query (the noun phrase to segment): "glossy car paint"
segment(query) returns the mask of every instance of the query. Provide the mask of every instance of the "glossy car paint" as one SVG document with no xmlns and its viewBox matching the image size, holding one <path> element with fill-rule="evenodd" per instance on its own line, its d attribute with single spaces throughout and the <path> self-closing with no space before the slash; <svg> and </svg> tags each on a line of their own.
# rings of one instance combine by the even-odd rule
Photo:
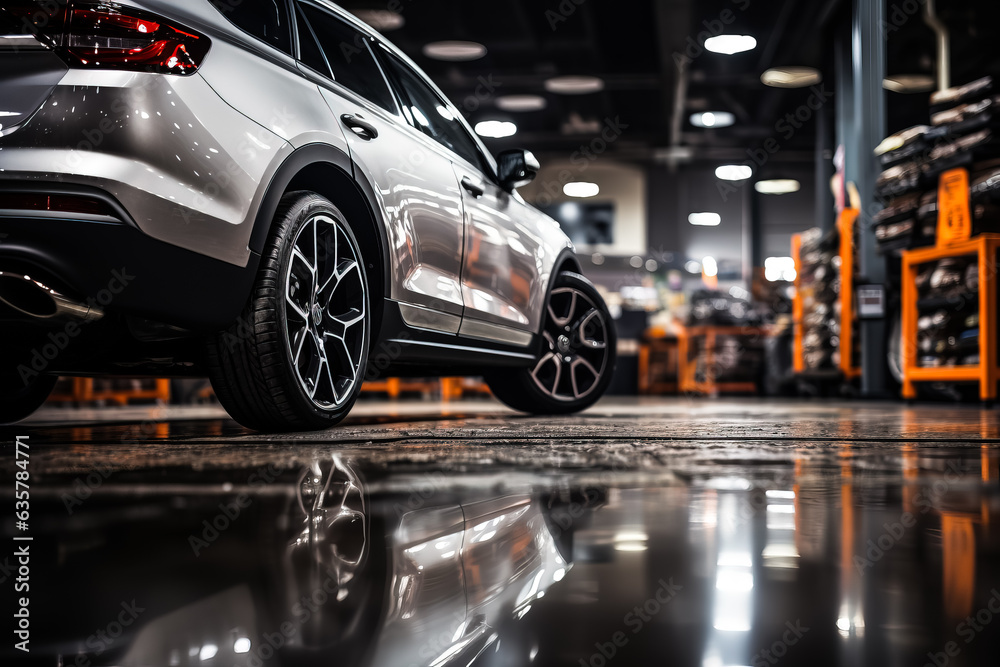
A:
<svg viewBox="0 0 1000 667">
<path fill-rule="evenodd" d="M 404 304 L 403 319 L 419 327 L 523 346 L 541 326 L 543 303 L 558 256 L 572 246 L 557 224 L 491 182 L 492 178 L 413 128 L 399 115 L 385 112 L 333 82 L 296 63 L 293 58 L 241 32 L 206 0 L 120 2 L 119 5 L 152 11 L 205 34 L 213 44 L 198 73 L 185 77 L 130 72 L 68 70 L 50 58 L 42 83 L 58 81 L 47 96 L 33 90 L 41 106 L 15 130 L 0 139 L 0 178 L 4 182 L 57 182 L 96 186 L 116 196 L 143 232 L 153 238 L 240 267 L 251 262 L 251 236 L 272 180 L 296 149 L 320 144 L 348 156 L 355 177 L 374 197 L 373 208 L 388 249 L 388 298 Z M 343 113 L 360 113 L 381 130 L 379 138 L 366 142 L 339 122 Z M 352 16 L 328 2 L 317 2 L 416 68 L 410 60 Z M 459 184 L 465 175 L 487 187 L 483 198 L 470 197 Z M 493 167 L 493 160 L 456 108 L 448 106 Z M 20 85 L 4 78 L 4 88 Z M 427 83 L 443 99 L 447 99 L 433 84 Z"/>
</svg>

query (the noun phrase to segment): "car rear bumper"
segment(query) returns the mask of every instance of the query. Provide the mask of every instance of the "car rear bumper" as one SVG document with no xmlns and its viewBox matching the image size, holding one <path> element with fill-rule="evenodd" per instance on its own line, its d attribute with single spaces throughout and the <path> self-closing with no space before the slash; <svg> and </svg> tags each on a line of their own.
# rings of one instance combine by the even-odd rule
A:
<svg viewBox="0 0 1000 667">
<path fill-rule="evenodd" d="M 105 310 L 201 332 L 223 329 L 237 318 L 250 293 L 259 258 L 253 253 L 246 267 L 240 267 L 157 240 L 143 233 L 115 199 L 94 187 L 0 182 L 0 194 L 23 193 L 76 196 L 108 203 L 108 208 L 101 214 L 0 208 L 0 271 L 29 275 L 65 295 L 85 301 L 94 298 Z"/>
</svg>

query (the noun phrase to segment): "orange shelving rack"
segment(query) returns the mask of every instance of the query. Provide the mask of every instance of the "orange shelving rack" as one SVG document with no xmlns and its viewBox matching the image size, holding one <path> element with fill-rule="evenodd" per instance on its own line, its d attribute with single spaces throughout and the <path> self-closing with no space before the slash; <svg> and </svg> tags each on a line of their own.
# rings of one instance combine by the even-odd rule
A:
<svg viewBox="0 0 1000 667">
<path fill-rule="evenodd" d="M 840 275 L 841 285 L 839 298 L 841 313 L 840 339 L 839 346 L 840 361 L 838 367 L 843 379 L 850 381 L 861 377 L 861 369 L 854 364 L 853 354 L 855 345 L 853 324 L 856 318 L 855 301 L 855 278 L 854 271 L 856 260 L 853 240 L 855 228 L 859 215 L 858 209 L 848 208 L 841 213 L 837 223 L 840 238 L 839 253 L 841 260 Z M 792 255 L 795 265 L 796 277 L 794 282 L 795 290 L 793 301 L 794 336 L 793 341 L 793 369 L 798 374 L 806 373 L 803 344 L 804 328 L 804 301 L 801 288 L 801 278 L 803 271 L 801 259 L 802 234 L 792 235 L 791 248 Z"/>
<path fill-rule="evenodd" d="M 758 389 L 756 382 L 719 382 L 714 372 L 716 356 L 718 356 L 718 338 L 727 336 L 746 337 L 760 339 L 770 335 L 772 330 L 768 327 L 742 326 L 710 326 L 682 327 L 678 335 L 678 353 L 679 361 L 678 380 L 679 388 L 682 393 L 700 394 L 715 396 L 721 393 L 745 393 L 756 394 Z M 704 352 L 703 362 L 704 368 L 703 376 L 700 380 L 698 376 L 699 354 L 698 339 L 704 339 L 700 349 Z"/>
<path fill-rule="evenodd" d="M 904 398 L 912 399 L 917 397 L 915 382 L 979 382 L 981 400 L 994 401 L 997 395 L 997 293 L 996 282 L 997 252 L 1000 247 L 1000 234 L 986 234 L 958 242 L 946 243 L 937 247 L 903 251 L 902 329 L 903 335 L 902 358 Z M 974 255 L 978 261 L 979 283 L 979 365 L 929 368 L 918 366 L 918 305 L 919 295 L 916 284 L 918 270 L 921 265 L 941 259 Z"/>
</svg>

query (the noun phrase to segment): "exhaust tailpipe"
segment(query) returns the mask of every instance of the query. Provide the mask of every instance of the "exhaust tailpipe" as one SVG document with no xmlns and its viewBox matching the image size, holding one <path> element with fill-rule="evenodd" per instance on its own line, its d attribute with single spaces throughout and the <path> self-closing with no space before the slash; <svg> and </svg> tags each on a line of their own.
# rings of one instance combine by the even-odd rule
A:
<svg viewBox="0 0 1000 667">
<path fill-rule="evenodd" d="M 70 299 L 27 276 L 8 272 L 0 272 L 0 302 L 21 313 L 36 319 L 47 320 L 73 319 L 85 322 L 93 322 L 101 319 L 104 314 L 100 308 Z"/>
</svg>

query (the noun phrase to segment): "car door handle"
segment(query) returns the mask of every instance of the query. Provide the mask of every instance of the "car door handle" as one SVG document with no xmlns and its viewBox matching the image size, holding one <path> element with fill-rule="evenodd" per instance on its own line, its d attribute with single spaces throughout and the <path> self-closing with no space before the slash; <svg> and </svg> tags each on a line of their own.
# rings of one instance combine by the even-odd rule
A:
<svg viewBox="0 0 1000 667">
<path fill-rule="evenodd" d="M 468 177 L 463 177 L 461 181 L 462 187 L 476 198 L 482 197 L 485 193 L 485 188 L 480 184 L 475 182 Z"/>
<path fill-rule="evenodd" d="M 358 115 L 350 114 L 343 114 L 341 117 L 342 122 L 349 128 L 359 137 L 364 140 L 369 141 L 375 139 L 379 136 L 378 130 L 371 124 Z"/>
</svg>

